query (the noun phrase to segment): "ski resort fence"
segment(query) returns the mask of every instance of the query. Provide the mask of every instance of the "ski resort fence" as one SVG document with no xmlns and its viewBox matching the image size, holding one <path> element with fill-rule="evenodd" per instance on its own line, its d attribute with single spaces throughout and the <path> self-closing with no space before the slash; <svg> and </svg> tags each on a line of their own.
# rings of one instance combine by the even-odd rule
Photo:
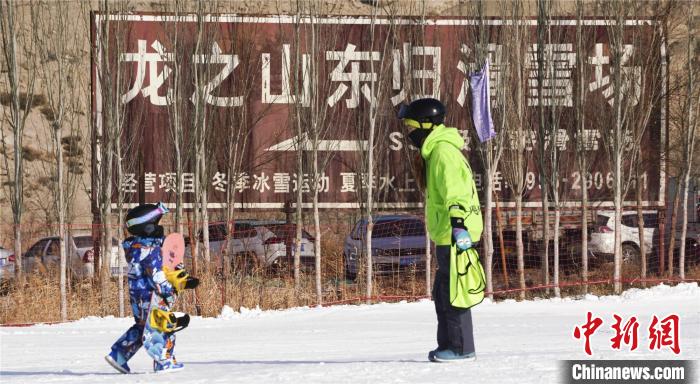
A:
<svg viewBox="0 0 700 384">
<path fill-rule="evenodd" d="M 300 274 L 295 284 L 293 255 L 296 248 L 296 226 L 276 217 L 242 218 L 233 223 L 211 220 L 209 224 L 209 254 L 207 259 L 202 233 L 194 234 L 194 222 L 183 222 L 181 227 L 187 241 L 186 268 L 203 281 L 197 291 L 184 293 L 188 298 L 177 303 L 192 312 L 215 317 L 223 307 L 277 309 L 289 307 L 423 299 L 428 298 L 436 267 L 434 244 L 427 242 L 424 221 L 419 213 L 379 214 L 374 216 L 371 246 L 373 294 L 367 298 L 367 224 L 359 215 L 323 214 L 320 223 L 320 236 L 315 232 L 312 218 L 306 217 L 301 233 Z M 547 242 L 529 227 L 523 231 L 521 257 L 519 257 L 517 233 L 508 226 L 494 225 L 491 267 L 492 291 L 487 293 L 496 299 L 545 297 L 554 296 L 556 287 L 563 296 L 613 292 L 613 255 L 602 252 L 613 234 L 600 213 L 590 226 L 587 241 L 588 257 L 584 259 L 581 229 L 561 229 Z M 94 232 L 106 230 L 87 223 L 72 223 L 65 228 L 73 242 L 65 242 L 68 256 L 68 288 L 73 316 L 119 314 L 119 284 L 125 287 L 127 269 L 124 259 L 100 257 L 98 248 L 85 242 Z M 26 278 L 23 285 L 12 279 L 3 283 L 2 306 L 15 307 L 28 292 L 54 292 L 44 296 L 50 303 L 37 312 L 27 311 L 25 317 L 13 318 L 7 310 L 2 321 L 50 321 L 59 318 L 58 303 L 59 266 L 57 226 L 36 223 L 22 225 L 23 253 L 22 261 Z M 686 281 L 700 281 L 700 246 L 690 237 L 685 242 L 684 279 L 679 278 L 680 240 L 674 242 L 672 253 L 670 234 L 663 239 L 665 255 L 660 252 L 657 227 L 649 229 L 642 256 L 640 242 L 623 235 L 621 280 L 625 288 Z M 126 234 L 116 224 L 111 227 L 114 251 Z M 485 237 L 477 244 L 482 264 L 488 269 Z M 316 250 L 319 244 L 320 290 L 316 283 Z M 100 264 L 110 262 L 106 279 L 99 280 Z M 179 231 L 175 223 L 165 223 L 166 233 Z M 110 285 L 107 294 L 100 294 L 103 284 Z M 9 234 L 12 228 L 4 225 L 3 232 Z M 631 224 L 625 214 L 623 223 Z M 196 254 L 193 239 L 197 239 Z M 20 259 L 12 256 L 12 263 Z"/>
</svg>

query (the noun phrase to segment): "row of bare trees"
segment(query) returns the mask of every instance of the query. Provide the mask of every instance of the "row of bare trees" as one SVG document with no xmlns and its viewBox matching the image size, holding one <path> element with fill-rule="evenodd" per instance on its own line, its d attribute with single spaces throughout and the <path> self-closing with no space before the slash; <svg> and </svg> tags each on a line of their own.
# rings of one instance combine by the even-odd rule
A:
<svg viewBox="0 0 700 384">
<path fill-rule="evenodd" d="M 591 127 L 597 127 L 610 169 L 615 215 L 614 289 L 622 291 L 621 216 L 632 190 L 636 196 L 640 232 L 641 278 L 647 278 L 641 179 L 646 166 L 643 143 L 647 127 L 666 113 L 663 99 L 673 105 L 663 119 L 678 136 L 680 186 L 675 198 L 668 256 L 668 275 L 672 278 L 676 262 L 680 279 L 685 278 L 685 242 L 681 241 L 679 260 L 673 260 L 677 210 L 681 209 L 681 238 L 686 238 L 687 195 L 692 177 L 698 103 L 695 8 L 691 2 L 665 1 L 653 10 L 645 3 L 632 1 L 563 3 L 550 0 L 459 3 L 459 15 L 476 21 L 453 38 L 474 48 L 460 57 L 474 71 L 496 55 L 502 64 L 491 101 L 497 137 L 481 144 L 471 132 L 472 159 L 483 172 L 484 235 L 482 244 L 489 292 L 493 292 L 494 237 L 495 175 L 501 172 L 514 202 L 518 284 L 524 299 L 526 286 L 523 212 L 529 169 L 538 171 L 542 215 L 542 282 L 560 296 L 560 218 L 568 200 L 561 182 L 562 173 L 575 168 L 583 180 L 580 199 L 582 280 L 588 282 L 589 197 L 585 181 L 593 166 L 586 148 Z M 350 131 L 357 144 L 356 169 L 365 174 L 368 181 L 357 189 L 357 206 L 367 220 L 365 296 L 374 297 L 372 250 L 373 217 L 384 192 L 374 185 L 375 176 L 390 175 L 391 160 L 387 153 L 389 127 L 395 124 L 392 102 L 392 55 L 408 41 L 411 47 L 437 45 L 436 37 L 426 33 L 427 2 L 390 2 L 369 8 L 369 33 L 361 37 L 364 51 L 379 53 L 367 62 L 369 96 L 357 93 L 362 105 L 350 114 L 330 108 L 327 98 L 335 86 L 326 65 L 328 51 L 341 50 L 348 44 L 346 36 L 317 21 L 327 10 L 316 1 L 295 1 L 292 24 L 280 26 L 279 36 L 291 37 L 292 45 L 284 45 L 281 63 L 259 55 L 253 43 L 256 31 L 233 26 L 228 32 L 211 26 L 207 16 L 225 9 L 225 3 L 199 1 L 170 3 L 157 10 L 195 19 L 183 29 L 178 22 L 162 24 L 167 46 L 160 54 L 165 64 L 160 71 L 165 97 L 165 117 L 160 123 L 168 128 L 156 155 L 166 157 L 176 172 L 174 225 L 192 238 L 194 269 L 212 267 L 208 226 L 212 215 L 227 222 L 227 242 L 233 242 L 236 222 L 244 205 L 234 187 L 243 181 L 244 173 L 267 168 L 276 161 L 275 155 L 253 156 L 270 143 L 254 136 L 255 129 L 279 114 L 278 104 L 286 104 L 286 122 L 277 134 L 291 134 L 296 140 L 283 161 L 293 160 L 297 173 L 297 187 L 291 203 L 296 212 L 293 272 L 297 287 L 302 278 L 300 261 L 304 215 L 313 215 L 316 303 L 323 304 L 322 258 L 324 251 L 320 190 L 322 175 L 337 163 L 336 149 L 325 144 L 339 131 Z M 17 273 L 22 276 L 22 226 L 25 209 L 25 130 L 40 93 L 46 97 L 37 124 L 45 129 L 50 157 L 44 171 L 51 183 L 51 209 L 61 241 L 62 318 L 66 317 L 67 232 L 82 179 L 71 156 L 87 132 L 89 93 L 86 56 L 91 53 L 97 67 L 96 101 L 99 113 L 93 120 L 92 201 L 101 245 L 95 265 L 103 294 L 107 296 L 113 238 L 122 239 L 123 214 L 132 200 L 120 185 L 128 172 L 142 175 L 147 165 L 141 142 L 146 134 L 139 124 L 152 118 L 140 103 L 125 104 L 124 97 L 138 78 L 118 60 L 128 48 L 123 37 L 128 33 L 129 23 L 117 17 L 103 17 L 95 26 L 94 44 L 89 48 L 88 5 L 80 3 L 81 23 L 75 24 L 68 8 L 48 2 L 19 3 L 4 0 L 0 3 L 3 63 L 3 104 L 2 108 L 3 182 L 12 214 Z M 589 15 L 606 15 L 610 22 L 602 24 L 609 43 L 609 80 L 613 95 L 590 109 L 590 90 L 601 83 L 588 61 L 596 48 L 596 32 L 590 27 Z M 429 79 L 413 80 L 410 73 L 427 67 L 409 55 L 404 74 L 405 102 L 420 96 L 439 94 L 448 105 L 457 98 L 449 80 L 437 92 Z M 210 87 L 225 59 L 216 51 L 237 53 L 230 65 L 249 76 L 238 76 L 227 87 L 242 99 L 222 112 Z M 545 84 L 558 76 L 559 53 L 542 47 L 559 45 L 562 40 L 573 41 L 572 90 L 555 88 L 548 96 Z M 259 73 L 281 68 L 282 91 L 262 108 L 250 101 L 262 80 Z M 211 180 L 217 167 L 225 170 L 225 211 L 210 213 Z M 103 1 L 94 9 L 102 15 L 123 14 L 131 10 L 129 3 Z M 630 50 L 642 46 L 666 52 L 665 60 Z M 567 152 L 556 144 L 563 129 L 574 134 Z M 630 27 L 630 20 L 649 20 L 652 35 Z M 224 245 L 220 268 L 224 271 L 234 257 Z M 566 32 L 557 21 L 563 14 L 573 19 L 574 27 Z M 492 17 L 517 21 L 502 29 L 488 21 Z M 186 193 L 183 177 L 191 169 L 193 194 Z M 402 14 L 413 14 L 411 25 L 377 20 L 399 20 Z M 473 131 L 468 120 L 450 122 L 463 130 Z M 682 43 L 685 49 L 668 50 L 669 39 Z M 119 303 L 124 303 L 123 276 L 119 276 Z M 571 105 L 547 102 L 570 96 Z M 525 94 L 536 79 L 535 96 Z M 139 185 L 138 201 L 144 200 L 144 185 Z M 550 272 L 550 241 L 553 245 L 553 268 Z M 408 160 L 416 154 L 407 150 L 400 155 Z M 302 191 L 308 173 L 309 195 Z M 633 59 L 640 72 L 628 69 Z M 430 268 L 425 275 L 430 293 Z M 604 106 L 611 114 L 595 113 Z"/>
</svg>

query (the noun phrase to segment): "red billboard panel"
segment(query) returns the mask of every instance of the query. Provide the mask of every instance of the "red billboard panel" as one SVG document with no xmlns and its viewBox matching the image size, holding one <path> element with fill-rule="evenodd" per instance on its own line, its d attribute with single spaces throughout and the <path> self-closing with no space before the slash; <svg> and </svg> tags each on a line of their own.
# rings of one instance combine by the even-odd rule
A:
<svg viewBox="0 0 700 384">
<path fill-rule="evenodd" d="M 223 207 L 229 198 L 244 208 L 280 208 L 288 201 L 294 201 L 300 188 L 307 203 L 316 184 L 321 208 L 357 208 L 371 182 L 378 207 L 410 208 L 419 206 L 422 199 L 410 166 L 418 151 L 406 143 L 406 130 L 395 117 L 399 105 L 420 97 L 436 97 L 447 105 L 446 125 L 459 129 L 465 139 L 464 152 L 471 164 L 480 189 L 486 180 L 471 117 L 468 74 L 477 69 L 477 56 L 490 61 L 490 90 L 497 135 L 506 135 L 502 116 L 512 109 L 512 95 L 521 94 L 524 117 L 521 140 L 509 133 L 503 141 L 502 166 L 511 150 L 522 144 L 526 159 L 524 203 L 536 207 L 541 197 L 539 154 L 542 148 L 556 147 L 559 190 L 564 203 L 576 206 L 585 188 L 593 204 L 606 205 L 612 200 L 612 177 L 609 145 L 617 93 L 629 116 L 648 116 L 624 134 L 625 169 L 637 161 L 643 168 L 639 183 L 629 183 L 628 199 L 639 185 L 646 206 L 663 204 L 665 110 L 661 95 L 665 84 L 651 67 L 665 63 L 658 26 L 646 21 L 628 21 L 624 27 L 621 81 L 615 81 L 609 35 L 611 23 L 604 20 L 584 20 L 582 31 L 586 42 L 577 50 L 575 21 L 554 19 L 545 45 L 539 49 L 535 20 L 486 20 L 484 25 L 466 18 L 411 19 L 407 18 L 315 17 L 210 15 L 204 17 L 143 14 L 93 15 L 93 115 L 95 119 L 96 162 L 100 160 L 100 139 L 112 126 L 104 105 L 112 99 L 110 110 L 121 116 L 119 127 L 123 176 L 113 184 L 123 192 L 126 203 L 162 201 L 173 203 L 179 187 L 187 204 L 193 201 L 197 185 L 207 189 L 210 208 Z M 526 69 L 515 87 L 509 68 L 514 65 L 513 31 L 517 27 L 527 35 L 519 64 Z M 505 206 L 512 205 L 513 193 L 501 169 L 494 174 L 494 189 Z M 576 133 L 575 103 L 581 89 L 585 97 L 583 131 Z M 543 118 L 558 128 L 541 144 L 538 126 Z M 374 178 L 368 178 L 369 134 L 373 133 Z M 577 162 L 577 145 L 587 158 L 589 168 L 581 172 Z M 581 62 L 585 66 L 583 82 L 576 77 Z"/>
</svg>

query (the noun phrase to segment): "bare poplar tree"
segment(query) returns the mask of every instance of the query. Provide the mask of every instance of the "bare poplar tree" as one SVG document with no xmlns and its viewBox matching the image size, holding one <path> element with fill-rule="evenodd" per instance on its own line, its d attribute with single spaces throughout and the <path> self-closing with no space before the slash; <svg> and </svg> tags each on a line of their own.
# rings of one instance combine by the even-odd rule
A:
<svg viewBox="0 0 700 384">
<path fill-rule="evenodd" d="M 303 190 L 298 184 L 296 194 L 296 229 L 294 247 L 293 271 L 295 286 L 298 290 L 300 286 L 301 250 L 302 245 L 303 215 Z M 304 126 L 302 122 L 302 113 L 300 100 L 297 100 L 292 109 L 293 117 L 296 128 L 296 168 L 299 175 L 303 177 L 304 171 L 304 150 L 302 141 L 306 134 Z M 297 41 L 301 41 L 300 30 L 301 19 L 305 14 L 304 3 L 297 1 L 297 25 L 295 29 L 297 36 Z M 294 82 L 295 95 L 299 96 L 300 90 L 299 71 L 295 71 Z M 300 44 L 297 44 L 295 51 L 296 66 L 298 67 L 301 59 L 301 49 Z M 314 35 L 315 30 L 312 23 L 309 27 Z M 303 80 L 304 73 L 302 72 L 301 76 Z M 313 76 L 309 72 L 307 76 Z"/>
<path fill-rule="evenodd" d="M 64 142 L 70 155 L 76 147 L 72 142 L 79 130 L 78 107 L 80 100 L 78 86 L 74 77 L 79 70 L 79 58 L 82 54 L 77 35 L 81 30 L 71 23 L 68 8 L 44 2 L 37 4 L 37 20 L 41 20 L 35 30 L 36 48 L 42 63 L 39 78 L 47 96 L 47 104 L 42 110 L 50 132 L 51 142 L 51 149 L 55 158 L 55 168 L 49 171 L 50 178 L 53 182 L 52 197 L 58 228 L 60 263 L 60 309 L 62 322 L 67 320 L 67 289 L 68 255 L 75 251 L 68 247 L 70 235 L 67 225 L 70 219 L 70 209 L 76 183 L 75 176 L 65 169 Z M 69 139 L 64 141 L 64 136 Z"/>
<path fill-rule="evenodd" d="M 484 185 L 483 203 L 484 207 L 484 228 L 482 239 L 485 252 L 485 260 L 486 290 L 488 296 L 493 299 L 493 256 L 494 252 L 493 237 L 493 224 L 494 180 L 503 151 L 505 135 L 497 134 L 493 139 L 477 145 L 477 152 L 482 162 L 486 181 Z M 474 52 L 474 61 L 478 67 L 471 68 L 475 71 L 482 67 L 488 56 L 487 50 L 491 31 L 486 22 L 485 4 L 484 0 L 478 0 L 474 6 L 472 12 L 477 15 L 478 23 L 473 41 L 477 41 Z M 505 128 L 504 112 L 505 104 L 504 100 L 506 92 L 503 88 L 505 82 L 496 92 L 496 97 L 491 100 L 495 126 L 501 131 Z"/>
<path fill-rule="evenodd" d="M 173 57 L 172 66 L 173 70 L 167 82 L 172 98 L 167 103 L 169 130 L 172 148 L 172 161 L 174 161 L 176 182 L 175 189 L 176 200 L 175 207 L 175 225 L 179 233 L 184 233 L 183 194 L 183 183 L 178 181 L 182 178 L 186 162 L 185 155 L 186 120 L 183 115 L 185 111 L 185 103 L 189 101 L 185 94 L 185 82 L 187 77 L 183 72 L 182 64 L 186 54 L 182 34 L 178 25 L 184 9 L 182 1 L 176 0 L 173 5 L 175 18 L 174 29 L 168 30 L 172 46 L 171 50 Z M 196 239 L 191 239 L 192 246 Z"/>
<path fill-rule="evenodd" d="M 700 61 L 695 53 L 697 32 L 697 17 L 694 13 L 694 1 L 689 1 L 688 6 L 686 23 L 687 33 L 686 58 L 687 77 L 686 84 L 686 91 L 683 96 L 685 121 L 683 123 L 683 161 L 682 186 L 678 182 L 677 194 L 680 194 L 682 189 L 681 227 L 679 261 L 679 277 L 685 280 L 686 246 L 685 239 L 687 235 L 688 219 L 688 204 L 690 175 L 692 171 L 694 152 L 698 122 L 697 115 L 697 109 L 700 102 L 700 91 L 695 78 L 698 72 Z M 673 265 L 669 264 L 669 269 L 673 271 Z"/>
<path fill-rule="evenodd" d="M 108 283 L 111 274 L 110 265 L 113 244 L 112 201 L 114 197 L 115 177 L 122 177 L 121 150 L 121 138 L 125 121 L 125 104 L 122 100 L 121 89 L 125 87 L 126 78 L 118 63 L 123 47 L 120 37 L 124 32 L 124 22 L 120 20 L 112 20 L 110 16 L 115 13 L 123 13 L 128 5 L 127 3 L 117 3 L 113 8 L 111 2 L 104 0 L 99 3 L 98 10 L 103 19 L 97 26 L 95 52 L 94 56 L 97 61 L 97 78 L 99 83 L 97 91 L 100 96 L 98 100 L 100 113 L 97 117 L 95 132 L 98 143 L 94 161 L 97 165 L 98 173 L 97 190 L 100 224 L 99 245 L 96 260 L 96 272 L 101 288 L 103 313 L 107 310 L 106 306 L 109 287 Z M 117 179 L 117 197 L 123 201 L 121 189 L 121 179 Z M 124 296 L 122 281 L 119 296 L 122 302 Z M 116 224 L 120 224 L 122 220 L 120 212 Z"/>
<path fill-rule="evenodd" d="M 587 83 L 588 73 L 584 53 L 588 43 L 587 36 L 584 32 L 583 20 L 584 18 L 584 4 L 582 0 L 576 0 L 576 50 L 577 54 L 576 69 L 576 82 L 577 86 L 574 98 L 574 108 L 576 129 L 575 134 L 576 157 L 579 175 L 581 181 L 581 210 L 582 214 L 581 231 L 581 247 L 583 290 L 588 293 L 588 277 L 589 268 L 588 247 L 588 189 L 585 181 L 590 167 L 586 145 L 585 136 L 586 129 L 588 123 L 586 119 L 585 107 L 587 95 L 585 84 Z"/>
<path fill-rule="evenodd" d="M 571 96 L 566 94 L 567 90 L 553 85 L 559 68 L 555 68 L 554 47 L 554 41 L 560 41 L 559 33 L 552 30 L 552 15 L 555 11 L 553 2 L 549 1 L 539 1 L 537 60 L 538 84 L 538 102 L 540 117 L 538 132 L 538 140 L 543 151 L 538 154 L 540 170 L 545 177 L 543 177 L 542 191 L 547 196 L 551 194 L 554 204 L 553 247 L 553 277 L 554 293 L 557 298 L 561 296 L 559 276 L 560 252 L 559 233 L 561 217 L 561 205 L 560 170 L 562 166 L 562 149 L 560 141 L 562 137 L 568 137 L 566 131 L 561 129 L 562 106 L 564 99 Z M 546 249 L 544 254 L 548 254 L 548 234 L 545 238 Z M 549 230 L 548 222 L 545 226 L 545 235 Z M 545 82 L 549 82 L 549 88 L 545 91 Z M 544 220 L 548 221 L 548 213 Z"/>
<path fill-rule="evenodd" d="M 208 162 L 212 152 L 208 150 L 209 141 L 207 140 L 211 124 L 211 108 L 207 107 L 206 97 L 206 88 L 208 80 L 211 76 L 212 67 L 211 54 L 212 44 L 215 40 L 213 31 L 205 27 L 205 21 L 206 14 L 217 7 L 217 3 L 198 0 L 196 4 L 196 41 L 194 52 L 197 64 L 193 71 L 193 82 L 195 90 L 192 100 L 194 105 L 192 115 L 192 126 L 194 134 L 194 159 L 195 189 L 194 220 L 195 234 L 199 233 L 200 226 L 203 239 L 205 270 L 210 267 L 209 225 L 208 202 L 209 173 Z M 195 258 L 199 256 L 198 242 L 192 240 L 195 245 L 193 254 Z"/>
<path fill-rule="evenodd" d="M 550 272 L 549 269 L 550 220 L 549 213 L 549 183 L 548 166 L 545 143 L 547 142 L 549 131 L 546 125 L 546 117 L 543 99 L 543 90 L 545 70 L 545 55 L 539 53 L 536 57 L 537 77 L 538 111 L 539 116 L 536 137 L 537 148 L 536 155 L 537 165 L 539 176 L 541 195 L 543 223 L 543 239 L 544 249 L 542 255 L 542 266 L 543 282 L 546 287 L 546 292 L 549 293 Z M 551 27 L 550 20 L 551 0 L 537 0 L 537 45 L 539 49 L 543 49 L 546 39 L 547 33 Z"/>
<path fill-rule="evenodd" d="M 525 130 L 530 118 L 525 97 L 523 91 L 526 87 L 529 69 L 526 64 L 526 58 L 529 42 L 529 26 L 521 22 L 524 12 L 524 5 L 522 1 L 504 1 L 500 3 L 502 15 L 510 18 L 513 22 L 503 41 L 510 47 L 504 54 L 504 59 L 507 63 L 507 70 L 502 76 L 501 82 L 509 84 L 513 92 L 504 92 L 506 110 L 503 119 L 506 129 L 501 133 L 505 136 L 505 142 L 510 143 L 510 147 L 504 150 L 502 164 L 504 178 L 510 187 L 511 192 L 515 201 L 515 222 L 517 262 L 517 270 L 520 289 L 519 295 L 521 300 L 525 298 L 524 250 L 522 214 L 523 210 L 523 193 L 526 187 L 526 177 L 531 151 L 526 150 L 532 143 Z"/>
<path fill-rule="evenodd" d="M 378 85 L 373 76 L 370 85 L 370 93 L 373 97 L 370 103 L 368 115 L 368 124 L 367 171 L 366 204 L 367 227 L 365 240 L 366 264 L 366 300 L 368 304 L 371 303 L 373 288 L 372 233 L 374 225 L 373 216 L 374 195 L 373 184 L 375 166 L 374 161 L 375 133 L 378 110 L 378 106 L 374 96 L 381 93 L 381 81 Z M 375 48 L 376 28 L 377 8 L 373 6 L 371 15 L 370 34 L 370 52 Z M 370 60 L 370 73 L 375 74 L 374 60 Z"/>
<path fill-rule="evenodd" d="M 6 110 L 6 114 L 3 118 L 10 126 L 12 133 L 12 141 L 14 152 L 12 171 L 6 157 L 5 163 L 8 179 L 7 185 L 10 191 L 9 195 L 13 218 L 14 236 L 14 251 L 16 259 L 16 272 L 18 279 L 23 280 L 22 261 L 22 236 L 21 226 L 24 203 L 24 182 L 23 139 L 26 120 L 31 110 L 34 93 L 35 75 L 37 65 L 34 55 L 33 38 L 20 30 L 24 17 L 17 18 L 18 4 L 7 0 L 2 0 L 0 4 L 0 31 L 2 35 L 2 52 L 7 68 L 7 83 L 9 87 L 10 105 Z M 27 83 L 23 85 L 21 68 L 26 68 L 24 75 L 27 79 Z"/>
</svg>

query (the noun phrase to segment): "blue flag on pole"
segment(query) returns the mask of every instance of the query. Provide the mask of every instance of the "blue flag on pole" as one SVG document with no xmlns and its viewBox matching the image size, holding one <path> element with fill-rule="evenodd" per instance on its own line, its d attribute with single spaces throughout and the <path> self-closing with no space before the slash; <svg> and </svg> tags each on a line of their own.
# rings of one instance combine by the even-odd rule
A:
<svg viewBox="0 0 700 384">
<path fill-rule="evenodd" d="M 470 74 L 469 79 L 472 97 L 472 118 L 479 138 L 482 143 L 491 139 L 496 135 L 490 109 L 489 69 L 489 62 L 487 58 L 482 69 L 474 73 Z"/>
</svg>

